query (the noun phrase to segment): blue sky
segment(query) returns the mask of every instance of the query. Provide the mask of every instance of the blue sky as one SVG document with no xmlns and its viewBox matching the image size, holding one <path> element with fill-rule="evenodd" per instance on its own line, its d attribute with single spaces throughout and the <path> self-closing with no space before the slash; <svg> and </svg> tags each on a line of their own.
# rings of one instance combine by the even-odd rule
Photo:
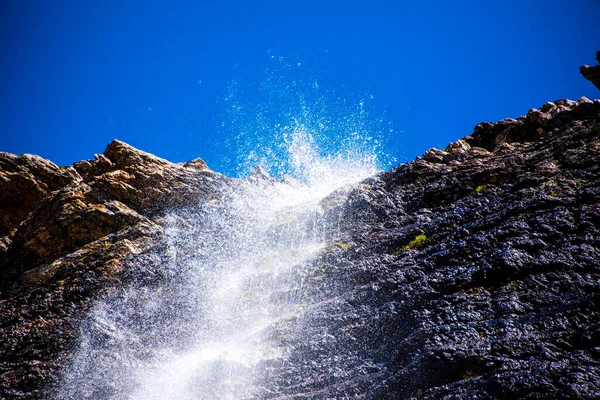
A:
<svg viewBox="0 0 600 400">
<path fill-rule="evenodd" d="M 600 97 L 600 93 L 577 73 L 580 64 L 595 64 L 595 52 L 600 49 L 600 2 L 592 0 L 556 1 L 362 1 L 185 2 L 165 1 L 2 1 L 0 12 L 0 72 L 4 81 L 0 88 L 0 151 L 38 154 L 64 166 L 101 152 L 114 137 L 175 162 L 201 157 L 215 170 L 234 175 L 237 156 L 257 144 L 277 139 L 276 126 L 287 125 L 296 113 L 312 113 L 307 120 L 327 122 L 324 135 L 344 136 L 355 130 L 378 137 L 385 144 L 386 161 L 405 162 L 433 147 L 440 147 L 470 133 L 477 122 L 522 116 L 528 109 L 559 98 Z"/>
</svg>

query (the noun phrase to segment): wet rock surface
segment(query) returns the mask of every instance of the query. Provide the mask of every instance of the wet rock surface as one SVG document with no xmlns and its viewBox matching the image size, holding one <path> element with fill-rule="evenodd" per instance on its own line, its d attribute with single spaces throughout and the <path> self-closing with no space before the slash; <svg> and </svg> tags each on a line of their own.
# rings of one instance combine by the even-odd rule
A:
<svg viewBox="0 0 600 400">
<path fill-rule="evenodd" d="M 444 151 L 431 149 L 421 158 L 364 181 L 337 212 L 350 235 L 339 239 L 320 259 L 307 283 L 312 297 L 320 300 L 298 323 L 302 327 L 290 341 L 294 361 L 284 376 L 271 376 L 288 396 L 274 398 L 469 399 L 564 398 L 591 399 L 600 397 L 600 102 L 582 99 L 577 102 L 559 100 L 532 111 L 524 118 L 477 125 L 473 134 L 448 146 Z M 330 374 L 327 379 L 314 379 L 323 372 L 322 364 Z"/>
<path fill-rule="evenodd" d="M 60 168 L 48 161 L 35 156 L 0 153 L 0 214 L 2 218 L 0 256 L 0 398 L 39 398 L 56 383 L 60 370 L 67 362 L 76 343 L 79 327 L 96 298 L 113 291 L 136 275 L 145 274 L 159 281 L 161 270 L 138 271 L 144 263 L 129 261 L 160 253 L 163 233 L 163 214 L 167 209 L 213 200 L 222 186 L 229 184 L 229 180 L 207 168 L 203 161 L 198 159 L 186 164 L 174 164 L 138 150 L 116 139 L 107 148 L 104 154 L 96 155 L 94 160 L 77 162 L 73 167 Z M 146 265 L 161 265 L 155 261 Z"/>
</svg>

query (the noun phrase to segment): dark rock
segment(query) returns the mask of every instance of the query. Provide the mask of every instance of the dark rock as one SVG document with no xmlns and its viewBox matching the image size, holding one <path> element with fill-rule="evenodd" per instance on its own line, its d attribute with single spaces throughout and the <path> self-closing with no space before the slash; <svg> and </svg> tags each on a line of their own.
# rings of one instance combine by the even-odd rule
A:
<svg viewBox="0 0 600 400">
<path fill-rule="evenodd" d="M 600 65 L 592 66 L 585 65 L 580 67 L 580 72 L 584 78 L 588 79 L 591 82 L 600 90 Z M 596 59 L 600 64 L 600 50 L 596 54 Z"/>
<path fill-rule="evenodd" d="M 279 389 L 278 395 L 265 398 L 480 399 L 594 399 L 600 397 L 600 192 L 600 102 L 582 98 L 578 102 L 557 99 L 529 112 L 526 117 L 476 125 L 473 133 L 443 150 L 431 149 L 416 160 L 367 180 L 349 195 L 340 220 L 349 234 L 343 245 L 328 251 L 316 263 L 315 274 L 309 278 L 310 297 L 317 300 L 316 308 L 299 320 L 300 329 L 290 341 L 294 350 L 284 375 L 273 373 L 264 378 Z M 333 379 L 324 371 L 343 371 L 343 378 Z M 302 338 L 312 338 L 309 345 Z"/>
<path fill-rule="evenodd" d="M 352 234 L 345 240 L 353 249 L 338 251 L 333 259 L 324 256 L 320 263 L 331 265 L 319 279 L 320 285 L 309 285 L 327 307 L 304 323 L 303 337 L 318 337 L 321 331 L 350 339 L 328 346 L 325 333 L 313 355 L 322 362 L 336 356 L 336 366 L 352 377 L 342 384 L 310 379 L 320 371 L 307 365 L 278 384 L 289 389 L 285 395 L 312 398 L 337 398 L 341 393 L 375 399 L 444 398 L 512 399 L 517 398 L 597 398 L 600 394 L 600 352 L 596 342 L 600 336 L 600 223 L 600 103 L 584 101 L 576 102 L 561 101 L 541 107 L 539 113 L 523 122 L 508 120 L 495 124 L 481 124 L 473 135 L 449 146 L 446 151 L 461 157 L 441 159 L 430 149 L 427 156 L 370 179 L 350 196 L 342 219 Z M 543 135 L 532 134 L 541 124 L 553 128 Z M 491 150 L 473 152 L 462 141 Z M 372 365 L 354 364 L 355 359 L 372 359 Z M 410 246 L 419 235 L 425 239 L 417 246 Z M 562 112 L 556 104 L 571 109 Z"/>
<path fill-rule="evenodd" d="M 447 155 L 447 152 L 443 151 L 433 148 L 432 148 L 428 150 L 423 154 L 423 159 L 430 162 L 436 162 L 441 163 L 446 155 Z"/>
</svg>

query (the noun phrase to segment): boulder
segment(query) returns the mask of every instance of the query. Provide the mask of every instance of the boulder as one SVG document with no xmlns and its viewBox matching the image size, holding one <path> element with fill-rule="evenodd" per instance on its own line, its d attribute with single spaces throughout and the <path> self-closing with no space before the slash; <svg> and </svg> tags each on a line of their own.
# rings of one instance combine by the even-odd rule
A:
<svg viewBox="0 0 600 400">
<path fill-rule="evenodd" d="M 588 79 L 591 82 L 600 90 L 600 65 L 592 66 L 585 65 L 580 67 L 580 72 L 584 78 Z M 600 50 L 596 54 L 596 59 L 600 64 Z"/>
</svg>

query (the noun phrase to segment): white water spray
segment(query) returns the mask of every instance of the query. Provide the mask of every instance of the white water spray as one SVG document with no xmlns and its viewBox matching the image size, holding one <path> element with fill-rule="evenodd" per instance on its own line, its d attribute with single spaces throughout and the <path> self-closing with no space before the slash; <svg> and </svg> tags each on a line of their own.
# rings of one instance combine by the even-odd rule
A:
<svg viewBox="0 0 600 400">
<path fill-rule="evenodd" d="M 376 172 L 376 157 L 366 153 L 347 151 L 335 156 L 321 156 L 311 133 L 295 128 L 288 143 L 289 163 L 296 178 L 272 179 L 256 176 L 243 181 L 229 192 L 220 194 L 220 200 L 207 202 L 190 209 L 175 211 L 168 215 L 166 228 L 168 265 L 163 265 L 163 278 L 159 284 L 134 284 L 99 303 L 83 331 L 81 344 L 69 369 L 58 397 L 66 399 L 233 399 L 237 400 L 272 397 L 278 395 L 262 381 L 272 367 L 289 355 L 286 338 L 294 329 L 295 322 L 310 303 L 310 298 L 305 298 L 304 282 L 314 259 L 323 249 L 331 235 L 330 222 L 324 217 L 326 205 L 322 200 L 335 191 L 356 183 Z"/>
</svg>

